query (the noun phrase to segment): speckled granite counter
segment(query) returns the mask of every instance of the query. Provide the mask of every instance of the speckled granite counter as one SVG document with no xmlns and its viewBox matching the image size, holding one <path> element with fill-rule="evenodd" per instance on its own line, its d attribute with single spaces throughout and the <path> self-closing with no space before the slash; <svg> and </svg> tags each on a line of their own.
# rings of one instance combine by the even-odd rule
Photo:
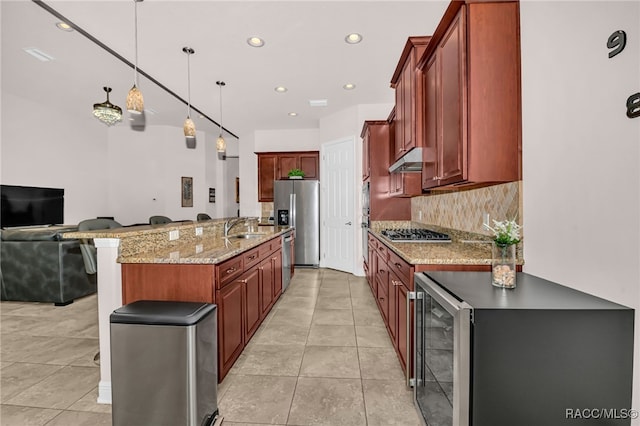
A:
<svg viewBox="0 0 640 426">
<path fill-rule="evenodd" d="M 409 222 L 382 222 L 378 223 L 372 223 L 372 227 L 369 232 L 381 241 L 394 252 L 410 264 L 420 265 L 491 265 L 492 255 L 492 239 L 487 236 L 460 231 L 433 225 L 418 224 Z M 382 235 L 381 230 L 392 227 L 403 228 L 411 227 L 428 229 L 448 234 L 452 241 L 447 243 L 421 242 L 394 242 Z M 520 255 L 517 262 L 520 265 L 524 263 Z"/>
<path fill-rule="evenodd" d="M 146 225 L 113 229 L 81 232 L 80 231 L 63 233 L 63 237 L 81 239 L 94 238 L 109 238 L 120 239 L 118 263 L 216 264 L 259 245 L 288 231 L 289 227 L 260 226 L 259 229 L 248 231 L 258 236 L 245 239 L 232 238 L 240 232 L 236 228 L 228 238 L 223 237 L 222 228 L 226 219 L 215 219 L 207 221 L 170 223 L 161 225 Z M 178 231 L 178 239 L 170 240 L 168 233 Z"/>
</svg>

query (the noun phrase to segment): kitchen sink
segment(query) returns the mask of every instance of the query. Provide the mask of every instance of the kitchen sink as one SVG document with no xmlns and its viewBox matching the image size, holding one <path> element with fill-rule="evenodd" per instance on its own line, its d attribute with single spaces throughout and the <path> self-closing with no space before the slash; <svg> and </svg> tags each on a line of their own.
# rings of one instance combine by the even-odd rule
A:
<svg viewBox="0 0 640 426">
<path fill-rule="evenodd" d="M 261 233 L 240 233 L 242 234 L 237 234 L 228 236 L 227 238 L 230 239 L 243 239 L 258 238 L 262 237 L 267 234 Z"/>
</svg>

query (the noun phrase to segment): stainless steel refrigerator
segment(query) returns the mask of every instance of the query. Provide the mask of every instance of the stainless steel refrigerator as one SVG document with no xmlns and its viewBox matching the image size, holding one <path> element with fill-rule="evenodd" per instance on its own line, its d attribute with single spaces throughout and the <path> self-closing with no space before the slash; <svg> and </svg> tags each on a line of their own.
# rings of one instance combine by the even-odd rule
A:
<svg viewBox="0 0 640 426">
<path fill-rule="evenodd" d="M 320 258 L 320 211 L 319 207 L 320 193 L 318 180 L 275 180 L 274 185 L 274 210 L 277 226 L 295 226 L 295 248 L 294 265 L 301 266 L 318 267 Z"/>
</svg>

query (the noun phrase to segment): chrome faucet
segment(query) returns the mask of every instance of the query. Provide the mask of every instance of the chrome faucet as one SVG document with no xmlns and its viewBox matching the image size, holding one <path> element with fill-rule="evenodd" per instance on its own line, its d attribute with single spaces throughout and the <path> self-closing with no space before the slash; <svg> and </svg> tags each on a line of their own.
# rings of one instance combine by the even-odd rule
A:
<svg viewBox="0 0 640 426">
<path fill-rule="evenodd" d="M 230 219 L 225 222 L 224 225 L 224 237 L 227 237 L 230 230 L 237 224 L 241 222 L 246 222 L 248 218 L 233 218 L 235 219 Z"/>
</svg>

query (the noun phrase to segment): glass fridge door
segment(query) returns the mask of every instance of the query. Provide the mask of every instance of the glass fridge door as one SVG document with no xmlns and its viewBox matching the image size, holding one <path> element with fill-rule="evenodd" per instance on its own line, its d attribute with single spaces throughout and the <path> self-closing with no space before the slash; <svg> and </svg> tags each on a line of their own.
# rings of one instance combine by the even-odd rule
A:
<svg viewBox="0 0 640 426">
<path fill-rule="evenodd" d="M 470 329 L 468 305 L 453 298 L 438 287 L 438 291 L 429 286 L 422 285 L 420 280 L 416 279 L 415 328 L 415 357 L 416 379 L 414 393 L 416 405 L 428 426 L 448 426 L 468 424 L 469 392 L 469 367 L 470 351 L 469 333 Z"/>
</svg>

